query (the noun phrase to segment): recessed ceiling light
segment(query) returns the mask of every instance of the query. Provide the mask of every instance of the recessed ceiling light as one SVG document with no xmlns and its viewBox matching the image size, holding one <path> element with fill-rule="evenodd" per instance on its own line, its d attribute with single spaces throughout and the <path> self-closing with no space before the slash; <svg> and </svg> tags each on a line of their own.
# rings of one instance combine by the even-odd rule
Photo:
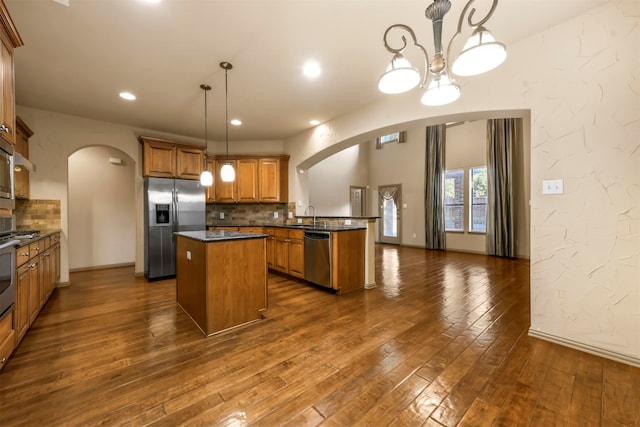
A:
<svg viewBox="0 0 640 427">
<path fill-rule="evenodd" d="M 321 69 L 319 64 L 317 62 L 313 61 L 309 61 L 303 65 L 303 71 L 304 75 L 310 78 L 314 78 L 318 77 L 321 73 Z"/>
<path fill-rule="evenodd" d="M 230 121 L 230 125 L 231 124 L 235 126 L 238 126 L 242 124 L 241 120 L 237 119 L 233 119 Z"/>
<path fill-rule="evenodd" d="M 311 120 L 309 123 L 310 125 L 315 126 L 321 123 L 320 122 L 319 120 Z"/>
<path fill-rule="evenodd" d="M 133 94 L 129 92 L 120 92 L 119 96 L 124 99 L 127 100 L 132 101 L 136 99 L 136 96 Z"/>
<path fill-rule="evenodd" d="M 143 2 L 148 3 L 159 3 L 163 0 L 142 0 Z"/>
</svg>

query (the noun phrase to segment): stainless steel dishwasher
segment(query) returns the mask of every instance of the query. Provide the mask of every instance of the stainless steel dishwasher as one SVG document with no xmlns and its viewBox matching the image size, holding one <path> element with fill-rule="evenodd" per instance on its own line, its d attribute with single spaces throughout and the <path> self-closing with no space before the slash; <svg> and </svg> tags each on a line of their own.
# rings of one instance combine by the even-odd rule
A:
<svg viewBox="0 0 640 427">
<path fill-rule="evenodd" d="M 304 250 L 305 280 L 324 287 L 332 288 L 332 233 L 328 231 L 305 231 L 304 236 Z"/>
</svg>

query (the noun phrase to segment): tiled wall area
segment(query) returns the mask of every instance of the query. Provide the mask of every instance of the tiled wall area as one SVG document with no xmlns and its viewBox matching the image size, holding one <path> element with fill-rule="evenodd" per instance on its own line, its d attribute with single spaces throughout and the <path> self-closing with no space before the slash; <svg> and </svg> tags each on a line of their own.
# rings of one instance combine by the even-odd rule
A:
<svg viewBox="0 0 640 427">
<path fill-rule="evenodd" d="M 61 229 L 61 205 L 60 200 L 23 200 L 17 199 L 15 206 L 14 213 L 16 217 L 16 228 L 19 230 L 31 230 L 29 229 L 46 230 Z"/>
</svg>

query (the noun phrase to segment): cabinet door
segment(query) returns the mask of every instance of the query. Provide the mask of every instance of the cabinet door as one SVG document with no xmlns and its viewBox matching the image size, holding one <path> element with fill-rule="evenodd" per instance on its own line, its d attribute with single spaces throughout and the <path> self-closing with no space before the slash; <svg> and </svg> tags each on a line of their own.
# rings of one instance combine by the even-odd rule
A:
<svg viewBox="0 0 640 427">
<path fill-rule="evenodd" d="M 207 168 L 214 176 L 213 185 L 205 188 L 206 196 L 206 203 L 212 203 L 216 201 L 215 194 L 216 178 L 215 180 L 216 171 L 216 167 L 215 160 L 207 157 Z"/>
<path fill-rule="evenodd" d="M 177 147 L 177 167 L 176 174 L 178 178 L 198 180 L 203 169 L 205 159 L 203 150 L 194 148 Z"/>
<path fill-rule="evenodd" d="M 143 145 L 143 175 L 146 176 L 171 178 L 175 176 L 176 154 L 176 149 L 175 145 L 156 142 L 145 141 Z"/>
<path fill-rule="evenodd" d="M 287 238 L 276 237 L 274 241 L 274 256 L 273 269 L 286 273 L 288 273 L 289 267 L 289 243 Z"/>
<path fill-rule="evenodd" d="M 280 188 L 280 161 L 277 159 L 259 159 L 259 198 L 260 202 L 269 203 L 276 203 L 281 201 Z"/>
<path fill-rule="evenodd" d="M 29 199 L 30 194 L 29 191 L 29 173 L 26 169 L 22 168 L 14 172 L 14 190 L 15 198 L 20 199 Z M 26 133 L 18 125 L 16 128 L 16 141 L 15 152 L 19 153 L 28 159 L 29 154 L 28 145 L 29 139 Z"/>
<path fill-rule="evenodd" d="M 304 278 L 304 240 L 291 239 L 289 243 L 289 274 L 300 278 Z"/>
<path fill-rule="evenodd" d="M 28 262 L 29 268 L 29 315 L 30 319 L 29 323 L 32 324 L 39 313 L 41 305 L 40 290 L 40 270 L 39 257 L 34 257 Z"/>
<path fill-rule="evenodd" d="M 0 56 L 2 72 L 0 77 L 1 81 L 0 85 L 2 92 L 1 96 L 2 100 L 1 105 L 2 110 L 0 117 L 2 129 L 1 134 L 3 138 L 13 144 L 15 143 L 15 108 L 13 64 L 13 49 L 6 44 L 3 37 L 2 39 Z"/>
<path fill-rule="evenodd" d="M 216 184 L 215 187 L 215 198 L 217 203 L 235 203 L 237 200 L 237 179 L 232 182 L 223 182 L 220 174 L 222 166 L 225 164 L 226 160 L 216 160 L 216 171 L 214 180 Z M 237 176 L 237 163 L 234 159 L 229 161 L 236 171 Z"/>
<path fill-rule="evenodd" d="M 236 176 L 238 192 L 238 202 L 243 203 L 254 203 L 258 202 L 258 161 L 255 159 L 239 159 L 237 162 Z"/>
<path fill-rule="evenodd" d="M 17 278 L 16 283 L 16 298 L 14 307 L 15 323 L 14 328 L 16 332 L 15 341 L 16 347 L 29 328 L 30 324 L 29 299 L 29 264 L 24 264 L 17 270 L 16 274 Z"/>
</svg>

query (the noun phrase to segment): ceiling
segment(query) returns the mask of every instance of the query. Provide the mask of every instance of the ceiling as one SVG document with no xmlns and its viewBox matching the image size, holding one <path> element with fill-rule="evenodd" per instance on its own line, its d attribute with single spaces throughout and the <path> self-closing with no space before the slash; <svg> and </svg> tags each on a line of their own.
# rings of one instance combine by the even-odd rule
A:
<svg viewBox="0 0 640 427">
<path fill-rule="evenodd" d="M 198 138 L 204 138 L 204 96 L 199 84 L 206 83 L 214 88 L 208 95 L 209 140 L 224 140 L 224 72 L 219 66 L 220 61 L 230 61 L 234 67 L 229 73 L 229 118 L 240 118 L 244 124 L 229 127 L 229 140 L 281 140 L 310 128 L 311 118 L 324 122 L 385 98 L 376 88 L 378 76 L 386 67 L 391 57 L 382 44 L 382 35 L 388 26 L 397 23 L 410 25 L 431 56 L 433 51 L 431 22 L 423 16 L 429 1 L 372 0 L 167 0 L 153 5 L 140 0 L 69 0 L 69 8 L 53 0 L 4 0 L 25 44 L 15 52 L 16 102 L 21 105 L 167 133 Z M 508 44 L 553 25 L 599 4 L 593 0 L 503 0 L 487 26 L 498 40 Z M 464 2 L 453 0 L 452 8 L 444 21 L 444 43 L 451 37 Z M 323 73 L 312 81 L 302 75 L 302 64 L 311 58 L 320 63 Z M 124 101 L 117 94 L 125 90 L 135 93 L 137 101 Z M 488 10 L 489 1 L 478 0 L 478 17 Z M 429 108 L 421 106 L 416 92 L 416 108 Z"/>
</svg>

